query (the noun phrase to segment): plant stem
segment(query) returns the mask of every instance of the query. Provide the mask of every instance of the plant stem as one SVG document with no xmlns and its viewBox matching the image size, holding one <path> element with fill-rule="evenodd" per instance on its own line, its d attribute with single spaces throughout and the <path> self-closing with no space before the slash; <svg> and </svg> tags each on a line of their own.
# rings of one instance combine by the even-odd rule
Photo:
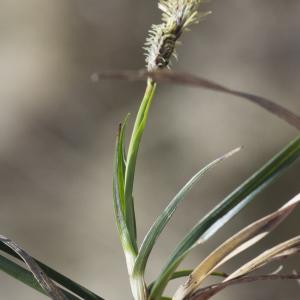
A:
<svg viewBox="0 0 300 300">
<path fill-rule="evenodd" d="M 148 296 L 147 288 L 142 274 L 133 274 L 134 264 L 135 264 L 136 254 L 130 251 L 129 251 L 124 250 L 125 254 L 127 266 L 130 282 L 131 289 L 133 296 L 134 300 L 147 300 Z"/>
<path fill-rule="evenodd" d="M 128 272 L 130 280 L 131 289 L 135 300 L 146 300 L 148 297 L 147 288 L 144 279 L 144 274 L 139 273 L 135 275 L 133 271 L 135 262 L 138 252 L 137 241 L 136 222 L 134 209 L 133 190 L 134 178 L 137 156 L 141 140 L 146 124 L 149 110 L 156 87 L 156 83 L 152 79 L 148 79 L 144 96 L 139 108 L 136 118 L 129 144 L 124 182 L 125 213 L 125 220 L 129 233 L 132 246 L 134 251 L 128 251 L 124 250 L 126 258 Z"/>
<path fill-rule="evenodd" d="M 148 298 L 147 288 L 144 280 L 143 276 L 138 276 L 134 275 L 134 277 L 131 277 L 130 279 L 131 289 L 135 300 L 147 300 Z"/>
<path fill-rule="evenodd" d="M 134 177 L 136 164 L 138 150 L 142 136 L 146 123 L 148 111 L 154 94 L 156 85 L 152 79 L 148 79 L 147 84 L 146 91 L 137 114 L 132 134 L 129 145 L 128 152 L 128 156 L 126 169 L 125 176 L 125 206 L 128 210 L 125 214 L 126 222 L 130 232 L 132 241 L 136 241 L 136 225 L 134 209 L 134 203 L 132 194 L 133 190 Z M 133 244 L 136 246 L 136 243 Z"/>
</svg>

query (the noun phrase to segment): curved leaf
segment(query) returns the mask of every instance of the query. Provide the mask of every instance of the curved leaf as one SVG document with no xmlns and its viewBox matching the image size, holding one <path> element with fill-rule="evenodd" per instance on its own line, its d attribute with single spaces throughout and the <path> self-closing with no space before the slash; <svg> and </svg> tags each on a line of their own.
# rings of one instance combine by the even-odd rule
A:
<svg viewBox="0 0 300 300">
<path fill-rule="evenodd" d="M 272 258 L 284 255 L 287 255 L 287 251 L 292 250 L 289 254 L 291 255 L 295 253 L 297 253 L 297 251 L 293 251 L 296 249 L 300 250 L 300 235 L 293 238 L 278 245 L 277 245 L 270 249 L 265 251 L 252 260 L 247 263 L 228 276 L 229 277 L 224 280 L 227 281 L 237 278 L 238 277 L 243 276 L 259 268 L 260 268 L 271 261 L 272 261 Z"/>
<path fill-rule="evenodd" d="M 248 226 L 224 242 L 197 266 L 191 274 L 187 282 L 178 288 L 173 299 L 182 299 L 200 287 L 203 281 L 209 274 L 235 256 L 245 250 L 259 241 L 267 235 L 279 225 L 294 209 L 300 203 L 300 194 L 299 194 L 282 207 L 273 213 L 263 218 L 262 218 Z"/>
<path fill-rule="evenodd" d="M 172 280 L 176 279 L 190 276 L 190 274 L 194 271 L 192 270 L 182 270 L 173 273 L 171 278 L 169 279 Z M 228 274 L 223 272 L 212 272 L 210 275 L 210 276 L 219 277 L 225 278 L 228 277 Z M 148 287 L 148 288 L 150 292 L 154 284 L 154 282 L 152 282 Z"/>
<path fill-rule="evenodd" d="M 281 280 L 298 280 L 300 279 L 300 275 L 296 274 L 281 275 L 275 274 L 269 274 L 271 275 L 251 276 L 247 276 L 233 279 L 229 281 L 216 284 L 203 288 L 198 290 L 189 297 L 188 297 L 183 300 L 205 300 L 209 299 L 213 296 L 227 287 L 238 284 L 244 283 L 248 283 L 260 281 Z"/>
<path fill-rule="evenodd" d="M 247 100 L 263 108 L 285 121 L 292 126 L 300 130 L 300 118 L 299 116 L 271 100 L 255 95 L 232 89 L 207 79 L 187 73 L 183 73 L 165 70 L 154 72 L 148 72 L 144 70 L 136 71 L 129 71 L 105 71 L 93 74 L 96 79 L 116 79 L 132 81 L 144 81 L 149 77 L 158 82 L 167 82 L 184 85 L 198 87 L 236 96 Z"/>
<path fill-rule="evenodd" d="M 137 115 L 132 134 L 129 145 L 127 157 L 126 169 L 124 183 L 125 212 L 125 218 L 128 229 L 132 243 L 137 251 L 136 230 L 136 222 L 134 209 L 133 190 L 134 177 L 137 158 L 137 156 L 140 144 L 145 127 L 149 110 L 156 88 L 156 84 L 150 79 L 149 79 L 147 84 L 147 88 L 143 99 Z"/>
<path fill-rule="evenodd" d="M 225 160 L 241 150 L 241 147 L 240 147 L 233 150 L 218 158 L 203 168 L 188 181 L 185 185 L 176 195 L 151 227 L 144 240 L 141 246 L 135 263 L 134 270 L 134 274 L 144 274 L 145 269 L 147 261 L 156 241 L 163 230 L 173 215 L 181 201 L 186 197 L 187 193 L 191 190 L 192 186 L 200 180 L 206 173 L 208 171 L 219 163 Z"/>
<path fill-rule="evenodd" d="M 34 276 L 39 285 L 41 286 L 48 296 L 52 298 L 54 300 L 68 300 L 68 297 L 51 281 L 45 273 L 30 255 L 29 255 L 13 241 L 4 236 L 0 235 L 0 241 L 9 247 L 22 259 L 29 269 Z"/>
<path fill-rule="evenodd" d="M 45 295 L 48 296 L 48 295 L 35 279 L 31 272 L 22 267 L 14 262 L 1 255 L 0 256 L 0 270 L 4 272 L 21 282 L 32 288 Z M 59 288 L 63 294 L 64 294 L 71 300 L 79 300 L 82 299 L 75 296 L 67 291 L 63 289 Z"/>
<path fill-rule="evenodd" d="M 151 295 L 152 299 L 156 299 L 160 297 L 168 282 L 174 272 L 180 263 L 197 243 L 203 243 L 222 227 L 244 207 L 253 200 L 253 198 L 276 178 L 300 156 L 300 136 L 299 136 L 290 143 L 280 152 L 276 155 L 259 170 L 255 173 L 235 190 L 230 194 L 218 205 L 196 224 L 193 228 L 176 247 L 168 259 L 157 279 L 151 291 Z"/>
</svg>

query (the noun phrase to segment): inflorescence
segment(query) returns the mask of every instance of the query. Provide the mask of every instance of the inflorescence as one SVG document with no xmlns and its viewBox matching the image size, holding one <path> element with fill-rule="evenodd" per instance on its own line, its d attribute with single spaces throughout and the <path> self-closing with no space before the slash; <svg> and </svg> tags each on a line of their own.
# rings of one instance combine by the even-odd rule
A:
<svg viewBox="0 0 300 300">
<path fill-rule="evenodd" d="M 178 40 L 184 31 L 187 31 L 189 26 L 198 22 L 200 17 L 204 17 L 211 12 L 199 14 L 198 10 L 199 4 L 205 1 L 201 0 L 160 0 L 158 6 L 162 12 L 162 24 L 152 26 L 145 44 L 147 68 L 149 72 L 169 67 L 171 56 L 177 57 L 175 48 L 178 43 Z"/>
</svg>

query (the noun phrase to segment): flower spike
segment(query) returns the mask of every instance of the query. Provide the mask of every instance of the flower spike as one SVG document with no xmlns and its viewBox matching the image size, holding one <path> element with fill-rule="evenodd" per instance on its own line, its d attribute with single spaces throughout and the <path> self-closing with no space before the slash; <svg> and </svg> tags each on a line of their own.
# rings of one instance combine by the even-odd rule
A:
<svg viewBox="0 0 300 300">
<path fill-rule="evenodd" d="M 177 57 L 175 48 L 181 35 L 185 31 L 187 31 L 189 26 L 198 22 L 200 18 L 205 16 L 211 12 L 199 14 L 198 9 L 199 6 L 204 0 L 160 0 L 158 6 L 162 13 L 162 23 L 158 25 L 152 25 L 152 26 L 149 32 L 149 36 L 146 41 L 145 45 L 146 55 L 146 62 L 148 71 L 154 71 L 159 69 L 168 68 L 170 65 L 170 60 L 172 56 Z"/>
</svg>

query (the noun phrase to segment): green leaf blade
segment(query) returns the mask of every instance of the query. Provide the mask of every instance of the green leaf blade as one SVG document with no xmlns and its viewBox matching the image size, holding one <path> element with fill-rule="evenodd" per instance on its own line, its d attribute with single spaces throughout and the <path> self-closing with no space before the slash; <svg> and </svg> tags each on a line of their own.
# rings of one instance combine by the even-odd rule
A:
<svg viewBox="0 0 300 300">
<path fill-rule="evenodd" d="M 104 300 L 103 298 L 97 295 L 91 291 L 77 283 L 69 278 L 43 263 L 35 258 L 33 258 L 37 263 L 50 278 L 68 290 L 75 294 L 84 299 L 91 300 Z M 22 259 L 9 248 L 4 244 L 0 243 L 0 250 L 18 259 L 18 261 Z"/>
<path fill-rule="evenodd" d="M 0 270 L 4 272 L 15 279 L 43 294 L 46 296 L 48 296 L 45 292 L 37 282 L 31 272 L 5 257 L 1 255 L 0 256 Z M 60 288 L 61 292 L 65 294 L 69 300 L 81 300 L 79 298 L 69 292 L 65 290 Z M 90 298 L 83 298 L 88 300 Z"/>
<path fill-rule="evenodd" d="M 0 269 L 17 280 L 27 285 L 41 293 L 47 296 L 48 296 L 46 293 L 37 282 L 33 276 L 29 271 L 15 263 L 11 261 L 5 257 L 1 255 L 0 256 Z"/>
<path fill-rule="evenodd" d="M 134 244 L 135 248 L 137 248 L 137 244 L 136 240 L 137 236 L 136 227 L 136 221 L 134 208 L 133 191 L 134 178 L 137 159 L 138 152 L 143 133 L 146 125 L 149 109 L 156 89 L 156 85 L 153 81 L 149 79 L 147 85 L 146 91 L 137 115 L 133 130 L 131 139 L 129 145 L 127 160 L 126 170 L 125 175 L 125 184 L 124 188 L 125 192 L 125 204 L 126 209 L 125 212 L 125 218 L 129 233 L 131 239 Z"/>
<path fill-rule="evenodd" d="M 181 270 L 173 273 L 170 279 L 171 280 L 177 279 L 190 276 L 190 274 L 194 271 L 192 270 Z M 209 275 L 215 277 L 227 278 L 228 276 L 228 274 L 224 272 L 213 272 Z M 156 282 L 152 282 L 148 287 L 148 288 L 150 292 L 152 288 L 155 283 Z"/>
<path fill-rule="evenodd" d="M 233 150 L 218 158 L 203 168 L 191 178 L 175 196 L 155 222 L 151 227 L 144 240 L 141 246 L 135 263 L 134 272 L 136 274 L 144 274 L 145 269 L 147 261 L 156 241 L 163 230 L 172 217 L 178 206 L 184 199 L 195 183 L 197 183 L 210 169 L 214 167 L 221 162 L 225 160 L 241 150 L 241 147 L 240 147 Z"/>
<path fill-rule="evenodd" d="M 120 125 L 119 128 L 115 149 L 114 165 L 113 172 L 113 200 L 115 217 L 120 239 L 124 252 L 128 251 L 135 256 L 136 251 L 131 239 L 127 226 L 124 214 L 125 214 L 124 210 L 126 209 L 125 198 L 124 200 L 123 171 L 123 148 L 122 139 L 124 135 L 122 135 L 124 125 Z"/>
<path fill-rule="evenodd" d="M 35 279 L 48 296 L 54 300 L 68 300 L 68 298 L 58 287 L 47 275 L 41 268 L 33 258 L 23 249 L 14 241 L 6 237 L 7 236 L 0 235 L 0 242 L 7 246 L 19 256 L 33 275 Z"/>
<path fill-rule="evenodd" d="M 177 246 L 170 256 L 154 285 L 151 291 L 150 298 L 153 299 L 158 299 L 164 290 L 169 280 L 176 269 L 183 259 L 187 255 L 200 239 L 203 243 L 209 238 L 244 207 L 253 200 L 253 198 L 276 178 L 300 156 L 300 135 L 296 139 L 291 142 L 281 151 L 276 155 L 261 168 L 229 195 L 218 205 L 203 218 L 194 227 Z"/>
</svg>

